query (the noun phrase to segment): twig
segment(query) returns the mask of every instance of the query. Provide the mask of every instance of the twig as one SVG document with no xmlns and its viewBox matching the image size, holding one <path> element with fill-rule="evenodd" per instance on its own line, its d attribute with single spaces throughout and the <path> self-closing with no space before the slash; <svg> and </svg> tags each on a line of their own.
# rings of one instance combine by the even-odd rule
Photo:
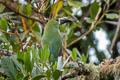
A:
<svg viewBox="0 0 120 80">
<path fill-rule="evenodd" d="M 109 50 L 111 54 L 111 52 L 114 46 L 119 33 L 120 27 L 119 25 L 117 25 L 115 33 L 113 38 L 112 43 Z M 119 16 L 118 23 L 120 23 L 120 18 Z"/>
<path fill-rule="evenodd" d="M 37 41 L 40 42 L 41 45 L 41 41 L 34 31 L 32 29 L 36 24 L 38 22 L 34 22 L 32 25 L 32 26 L 29 27 L 29 26 L 26 21 L 25 22 L 24 18 L 22 18 L 22 22 L 25 29 L 24 29 L 26 33 L 26 37 L 30 31 L 31 31 Z M 28 29 L 29 30 L 26 29 L 27 27 L 26 25 L 28 25 Z"/>
<path fill-rule="evenodd" d="M 34 31 L 32 29 L 36 24 L 36 23 L 35 21 L 32 25 L 32 26 L 29 27 L 30 30 L 34 36 L 37 41 L 41 44 L 41 41 Z"/>
<path fill-rule="evenodd" d="M 66 47 L 62 47 L 62 50 L 68 55 L 66 56 L 70 56 L 70 55 L 66 49 L 64 48 Z M 72 57 L 70 57 L 70 60 L 73 61 Z"/>
<path fill-rule="evenodd" d="M 1 32 L 11 35 L 15 35 L 16 34 L 11 32 L 7 32 L 5 31 L 0 29 L 0 33 Z"/>
<path fill-rule="evenodd" d="M 77 76 L 78 76 L 78 72 L 74 72 L 70 73 L 62 77 L 62 80 L 65 80 L 69 78 L 73 78 Z"/>
<path fill-rule="evenodd" d="M 22 41 L 20 37 L 20 35 L 17 30 L 17 27 L 15 30 L 16 35 L 18 38 L 20 47 L 23 52 L 24 50 L 23 49 L 23 45 Z"/>
<path fill-rule="evenodd" d="M 45 9 L 48 5 L 50 0 L 47 0 L 45 5 Z"/>
</svg>

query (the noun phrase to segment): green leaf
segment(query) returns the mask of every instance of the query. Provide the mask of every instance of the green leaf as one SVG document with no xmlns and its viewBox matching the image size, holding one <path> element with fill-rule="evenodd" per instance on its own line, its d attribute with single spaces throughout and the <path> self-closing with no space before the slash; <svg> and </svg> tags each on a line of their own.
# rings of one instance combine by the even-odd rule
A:
<svg viewBox="0 0 120 80">
<path fill-rule="evenodd" d="M 72 59 L 75 61 L 77 61 L 77 49 L 75 48 L 73 48 L 72 53 Z"/>
<path fill-rule="evenodd" d="M 27 4 L 26 8 L 27 12 L 28 15 L 31 16 L 32 16 L 32 5 L 31 4 Z"/>
<path fill-rule="evenodd" d="M 110 4 L 110 0 L 104 0 L 108 6 Z M 112 0 L 112 1 L 113 1 L 114 0 Z"/>
<path fill-rule="evenodd" d="M 17 54 L 17 60 L 20 62 L 24 63 L 24 56 L 23 58 L 24 54 L 25 53 L 19 52 Z"/>
<path fill-rule="evenodd" d="M 12 80 L 14 79 L 8 78 L 5 80 Z"/>
<path fill-rule="evenodd" d="M 60 26 L 60 30 L 61 32 L 65 32 L 65 28 L 64 24 L 61 24 Z"/>
<path fill-rule="evenodd" d="M 88 58 L 89 50 L 90 46 L 88 46 L 88 51 L 87 49 L 86 56 L 83 52 L 80 57 L 80 58 L 82 62 L 86 63 Z"/>
<path fill-rule="evenodd" d="M 26 38 L 25 32 L 21 33 L 19 33 L 20 35 L 20 39 L 23 40 Z"/>
<path fill-rule="evenodd" d="M 37 75 L 39 76 L 35 76 L 32 80 L 39 80 L 45 77 L 45 75 Z"/>
<path fill-rule="evenodd" d="M 1 62 L 1 66 L 5 73 L 5 75 L 6 73 L 8 77 L 12 78 L 12 80 L 16 80 L 16 76 L 19 70 L 20 71 L 21 70 L 20 66 L 21 66 L 17 61 L 16 57 L 14 56 L 9 57 L 5 56 L 6 57 L 2 57 Z"/>
<path fill-rule="evenodd" d="M 6 75 L 10 77 L 14 80 L 15 80 L 16 74 L 17 72 L 15 68 L 13 63 L 9 57 L 3 57 L 1 60 L 2 69 L 4 70 L 5 74 L 8 74 Z"/>
<path fill-rule="evenodd" d="M 40 1 L 39 0 L 35 0 L 32 2 L 36 3 Z"/>
<path fill-rule="evenodd" d="M 27 14 L 28 16 L 32 16 L 32 6 L 29 2 L 28 4 L 24 5 L 22 11 L 23 9 L 24 14 Z"/>
<path fill-rule="evenodd" d="M 109 4 L 111 5 L 115 3 L 117 1 L 115 0 L 111 0 L 113 1 Z"/>
<path fill-rule="evenodd" d="M 1 3 L 3 0 L 0 0 Z"/>
<path fill-rule="evenodd" d="M 32 46 L 32 56 L 33 62 L 34 60 L 37 64 L 39 61 L 39 53 L 38 55 L 39 52 L 36 48 L 36 46 Z"/>
<path fill-rule="evenodd" d="M 8 26 L 8 23 L 6 19 L 2 18 L 0 20 L 0 29 L 2 29 L 6 31 Z"/>
<path fill-rule="evenodd" d="M 120 23 L 115 21 L 104 21 L 104 22 L 114 25 L 119 25 L 120 27 Z"/>
<path fill-rule="evenodd" d="M 23 80 L 29 80 L 29 75 L 26 75 Z"/>
<path fill-rule="evenodd" d="M 91 23 L 95 22 L 95 20 L 91 18 L 87 18 L 87 16 L 85 19 L 87 23 Z"/>
<path fill-rule="evenodd" d="M 53 76 L 54 80 L 58 80 L 58 78 L 62 75 L 62 71 L 56 70 L 53 72 Z"/>
<path fill-rule="evenodd" d="M 41 33 L 33 30 L 33 31 L 37 37 L 37 39 L 38 37 L 40 41 L 41 39 Z M 34 35 L 33 36 L 34 38 Z"/>
<path fill-rule="evenodd" d="M 96 19 L 95 18 L 99 10 L 99 6 L 100 7 L 98 2 L 94 2 L 96 3 L 91 4 L 90 9 L 90 14 L 92 19 Z"/>
<path fill-rule="evenodd" d="M 19 39 L 16 37 L 18 36 L 12 35 L 10 37 L 10 42 L 14 44 L 14 45 L 19 44 Z M 16 45 L 16 47 L 17 47 L 17 46 Z"/>
<path fill-rule="evenodd" d="M 52 74 L 50 69 L 46 71 L 47 78 L 50 79 L 50 78 Z"/>
<path fill-rule="evenodd" d="M 3 4 L 0 4 L 0 13 L 2 13 L 4 11 L 5 7 Z"/>
<path fill-rule="evenodd" d="M 0 79 L 0 80 L 4 80 L 1 76 Z"/>
<path fill-rule="evenodd" d="M 16 80 L 23 80 L 24 76 L 23 74 L 19 73 L 18 75 L 17 73 Z"/>
<path fill-rule="evenodd" d="M 110 19 L 118 19 L 119 17 L 119 15 L 115 13 L 108 13 L 110 14 L 106 14 L 106 17 Z"/>
<path fill-rule="evenodd" d="M 8 43 L 9 42 L 6 37 L 4 33 L 0 32 L 0 41 L 2 41 Z"/>
<path fill-rule="evenodd" d="M 62 0 L 60 0 L 54 4 L 52 8 L 52 14 L 55 19 L 58 13 L 62 8 L 64 3 Z"/>
<path fill-rule="evenodd" d="M 34 63 L 32 59 L 31 58 L 31 50 L 33 49 L 29 48 L 28 48 L 26 53 L 24 55 L 24 61 L 25 67 L 27 71 L 28 72 L 32 72 L 32 70 Z"/>
<path fill-rule="evenodd" d="M 44 49 L 42 51 L 41 50 L 39 54 L 40 58 L 43 63 L 47 63 L 46 62 L 48 59 L 50 54 L 49 47 L 48 45 L 45 45 Z"/>
<path fill-rule="evenodd" d="M 78 8 L 80 8 L 85 6 L 82 2 L 73 0 L 67 0 L 68 4 L 73 7 Z"/>
<path fill-rule="evenodd" d="M 12 55 L 14 56 L 11 56 L 11 60 L 13 61 L 14 65 L 17 70 L 17 71 L 22 72 L 23 72 L 23 70 L 22 66 L 17 60 L 17 59 L 16 55 Z"/>
<path fill-rule="evenodd" d="M 67 6 L 63 8 L 64 14 L 67 15 L 71 15 L 72 13 L 71 7 Z"/>
<path fill-rule="evenodd" d="M 33 31 L 41 33 L 40 32 L 41 27 L 40 29 L 40 27 L 42 26 L 36 23 L 34 27 L 32 29 Z M 34 23 L 33 22 L 33 24 L 34 24 Z"/>
<path fill-rule="evenodd" d="M 20 48 L 19 44 L 11 43 L 13 50 L 13 51 L 17 53 L 18 51 L 19 53 Z"/>
<path fill-rule="evenodd" d="M 55 64 L 53 66 L 53 70 L 54 72 L 57 68 L 57 62 L 55 62 Z"/>
<path fill-rule="evenodd" d="M 81 56 L 81 61 L 85 63 L 86 63 L 87 59 L 84 53 L 82 53 Z"/>
</svg>

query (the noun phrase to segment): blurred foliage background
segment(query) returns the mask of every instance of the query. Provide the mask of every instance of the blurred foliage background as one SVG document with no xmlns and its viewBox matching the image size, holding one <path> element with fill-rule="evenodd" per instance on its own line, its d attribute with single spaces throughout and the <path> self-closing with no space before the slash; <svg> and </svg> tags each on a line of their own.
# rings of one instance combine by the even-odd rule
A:
<svg viewBox="0 0 120 80">
<path fill-rule="evenodd" d="M 66 74 L 72 70 L 63 70 L 64 67 L 66 63 L 71 62 L 76 62 L 80 61 L 84 63 L 90 63 L 99 64 L 103 59 L 110 58 L 114 58 L 120 55 L 120 42 L 119 30 L 120 22 L 119 18 L 120 6 L 120 1 L 118 0 L 0 0 L 0 60 L 0 72 L 1 80 L 4 78 L 8 80 L 38 80 L 43 79 L 48 80 L 52 79 L 57 80 L 62 75 Z M 59 23 L 63 23 L 59 25 L 59 29 L 62 40 L 63 41 L 63 45 L 62 45 L 64 49 L 62 50 L 63 56 L 63 64 L 61 68 L 59 69 L 56 67 L 58 66 L 57 62 L 53 65 L 49 61 L 49 57 L 50 53 L 49 48 L 47 45 L 43 50 L 42 48 L 42 44 L 41 42 L 44 31 L 44 29 L 48 21 L 52 20 L 50 19 L 56 19 Z M 99 46 L 101 46 L 104 50 L 100 50 Z M 101 40 L 104 42 L 100 43 L 99 44 L 99 40 Z M 72 57 L 72 61 L 68 58 Z M 55 37 L 54 34 L 53 37 Z"/>
</svg>

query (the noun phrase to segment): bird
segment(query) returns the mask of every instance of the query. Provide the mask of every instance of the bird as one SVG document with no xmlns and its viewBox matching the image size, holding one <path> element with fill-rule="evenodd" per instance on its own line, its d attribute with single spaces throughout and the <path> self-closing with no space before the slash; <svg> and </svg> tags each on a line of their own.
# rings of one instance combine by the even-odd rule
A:
<svg viewBox="0 0 120 80">
<path fill-rule="evenodd" d="M 50 54 L 49 61 L 55 63 L 56 60 L 57 62 L 58 57 L 62 55 L 61 48 L 62 50 L 62 46 L 63 42 L 62 44 L 62 39 L 59 29 L 59 22 L 54 19 L 50 19 L 52 20 L 49 20 L 45 26 L 42 38 L 42 42 L 41 40 L 42 44 L 43 48 L 44 47 L 47 45 L 48 45 L 50 50 Z"/>
<path fill-rule="evenodd" d="M 63 18 L 59 18 L 55 19 L 60 23 L 58 24 L 70 23 L 74 21 L 73 19 L 70 19 L 66 17 L 61 17 Z"/>
</svg>

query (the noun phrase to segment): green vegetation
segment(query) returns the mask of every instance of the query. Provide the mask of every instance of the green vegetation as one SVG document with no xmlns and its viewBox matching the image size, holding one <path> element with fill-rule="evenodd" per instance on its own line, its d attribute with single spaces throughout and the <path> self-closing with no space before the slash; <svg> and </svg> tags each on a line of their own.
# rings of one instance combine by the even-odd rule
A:
<svg viewBox="0 0 120 80">
<path fill-rule="evenodd" d="M 120 0 L 100 0 L 102 1 L 93 0 L 95 1 L 87 0 L 87 4 L 83 3 L 82 0 L 25 0 L 22 4 L 20 0 L 0 0 L 0 80 L 67 80 L 65 79 L 72 80 L 114 80 L 112 79 L 118 80 L 120 79 L 118 75 L 120 74 L 119 68 L 119 59 L 117 63 L 109 61 L 105 61 L 105 65 L 101 70 L 104 73 L 100 73 L 100 68 L 98 64 L 100 64 L 103 60 L 107 58 L 104 52 L 100 51 L 97 47 L 98 43 L 94 36 L 94 32 L 101 29 L 105 31 L 109 40 L 111 41 L 111 45 L 106 49 L 108 51 L 110 47 L 111 58 L 116 58 L 119 54 L 119 47 L 117 47 L 119 41 L 120 35 L 118 35 L 120 23 L 120 16 L 119 18 L 120 9 L 118 5 L 120 5 Z M 90 58 L 89 51 L 92 47 L 95 51 L 95 56 L 98 60 L 98 62 L 93 62 L 98 65 L 89 64 Z M 111 66 L 109 70 L 107 70 L 108 65 L 112 64 L 118 64 L 117 66 Z M 113 77 L 112 74 L 116 74 Z"/>
</svg>

